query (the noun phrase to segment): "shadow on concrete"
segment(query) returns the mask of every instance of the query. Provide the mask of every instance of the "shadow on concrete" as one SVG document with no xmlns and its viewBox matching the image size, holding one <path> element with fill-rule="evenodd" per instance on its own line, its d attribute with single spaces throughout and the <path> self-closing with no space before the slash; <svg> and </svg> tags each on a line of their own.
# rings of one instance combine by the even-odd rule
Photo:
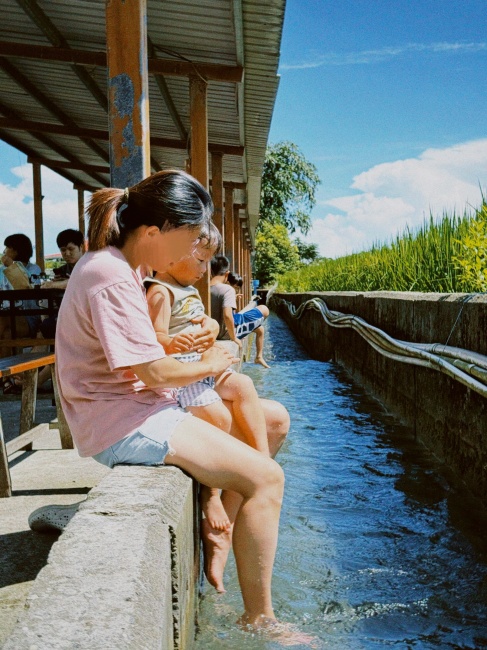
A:
<svg viewBox="0 0 487 650">
<path fill-rule="evenodd" d="M 41 534 L 28 530 L 8 534 L 0 535 L 0 556 L 2 560 L 0 567 L 0 588 L 34 580 L 39 572 L 46 564 L 48 555 L 52 546 L 60 536 L 56 534 Z"/>
<path fill-rule="evenodd" d="M 44 489 L 20 490 L 12 490 L 12 497 L 27 496 L 57 495 L 65 495 L 78 494 L 82 495 L 90 493 L 91 487 L 76 487 L 74 488 L 66 488 Z"/>
</svg>

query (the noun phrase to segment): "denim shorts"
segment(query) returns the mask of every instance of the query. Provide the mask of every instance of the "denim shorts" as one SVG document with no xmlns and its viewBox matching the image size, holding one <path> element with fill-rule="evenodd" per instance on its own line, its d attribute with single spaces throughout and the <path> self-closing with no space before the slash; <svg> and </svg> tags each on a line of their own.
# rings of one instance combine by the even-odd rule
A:
<svg viewBox="0 0 487 650">
<path fill-rule="evenodd" d="M 163 465 L 167 455 L 174 455 L 175 451 L 170 444 L 170 439 L 176 427 L 187 417 L 191 417 L 191 414 L 175 406 L 165 408 L 150 416 L 145 422 L 119 441 L 92 457 L 97 461 L 111 468 L 115 465 L 121 464 L 128 465 Z"/>
</svg>

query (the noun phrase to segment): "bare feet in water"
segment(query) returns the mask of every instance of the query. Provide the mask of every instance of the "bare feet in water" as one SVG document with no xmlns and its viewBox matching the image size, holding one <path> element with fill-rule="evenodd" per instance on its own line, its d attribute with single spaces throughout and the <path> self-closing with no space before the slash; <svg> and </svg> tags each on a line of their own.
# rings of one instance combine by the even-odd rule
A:
<svg viewBox="0 0 487 650">
<path fill-rule="evenodd" d="M 232 542 L 232 534 L 231 527 L 227 530 L 217 530 L 211 527 L 207 520 L 203 519 L 201 523 L 201 535 L 203 543 L 204 557 L 204 573 L 209 583 L 219 592 L 225 592 L 223 581 L 223 574 Z"/>
<path fill-rule="evenodd" d="M 270 368 L 270 367 L 264 359 L 263 357 L 256 357 L 254 363 L 259 364 L 266 368 Z"/>
<path fill-rule="evenodd" d="M 313 649 L 319 648 L 317 637 L 305 633 L 299 630 L 299 628 L 293 624 L 280 622 L 275 619 L 269 618 L 262 616 L 250 623 L 244 614 L 236 623 L 245 631 L 260 635 L 264 638 L 277 643 L 283 647 L 307 646 Z"/>
<path fill-rule="evenodd" d="M 201 485 L 201 507 L 205 515 L 206 519 L 212 528 L 218 531 L 231 530 L 231 524 L 222 503 L 219 492 L 220 491 Z"/>
</svg>

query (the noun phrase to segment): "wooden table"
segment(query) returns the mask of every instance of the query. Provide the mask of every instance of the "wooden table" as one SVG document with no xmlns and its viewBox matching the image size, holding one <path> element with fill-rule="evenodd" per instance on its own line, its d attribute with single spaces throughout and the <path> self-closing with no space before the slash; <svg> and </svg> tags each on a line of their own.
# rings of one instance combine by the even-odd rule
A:
<svg viewBox="0 0 487 650">
<path fill-rule="evenodd" d="M 35 414 L 37 395 L 37 378 L 39 368 L 47 365 L 51 366 L 53 385 L 62 449 L 73 449 L 73 441 L 61 406 L 54 369 L 55 357 L 53 353 L 37 353 L 20 354 L 0 359 L 0 379 L 13 375 L 22 374 L 23 378 L 19 435 L 9 442 L 5 443 L 0 412 L 0 497 L 10 497 L 12 492 L 10 475 L 8 465 L 8 455 L 22 449 L 31 449 L 33 439 L 45 430 L 45 425 L 35 426 Z"/>
<path fill-rule="evenodd" d="M 32 289 L 12 290 L 0 290 L 0 317 L 8 317 L 10 321 L 11 338 L 0 342 L 0 347 L 11 348 L 16 352 L 20 352 L 23 347 L 38 345 L 44 343 L 53 344 L 52 340 L 42 341 L 30 338 L 21 338 L 17 337 L 17 329 L 16 318 L 28 316 L 48 316 L 53 317 L 57 315 L 64 293 L 64 289 L 43 289 L 37 287 Z M 17 304 L 26 300 L 31 301 L 35 301 L 38 305 L 24 309 L 22 304 Z"/>
</svg>

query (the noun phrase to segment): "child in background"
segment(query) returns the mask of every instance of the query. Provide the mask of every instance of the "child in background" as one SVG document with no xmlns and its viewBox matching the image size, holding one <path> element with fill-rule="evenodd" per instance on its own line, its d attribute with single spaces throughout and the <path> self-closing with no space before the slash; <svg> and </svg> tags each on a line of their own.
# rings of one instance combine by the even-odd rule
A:
<svg viewBox="0 0 487 650">
<path fill-rule="evenodd" d="M 211 300 L 211 313 L 220 325 L 218 340 L 233 340 L 241 348 L 241 340 L 254 331 L 256 336 L 256 356 L 254 362 L 268 369 L 269 367 L 263 356 L 264 342 L 264 321 L 269 315 L 269 309 L 264 305 L 251 305 L 237 312 L 236 289 L 229 283 L 230 271 L 230 264 L 228 258 L 222 255 L 218 255 L 211 259 L 211 280 L 210 284 Z M 236 285 L 241 287 L 244 281 L 239 276 L 233 276 L 241 279 L 242 283 Z"/>
<path fill-rule="evenodd" d="M 208 239 L 199 244 L 192 255 L 183 258 L 169 267 L 167 271 L 145 279 L 149 312 L 158 340 L 167 353 L 184 362 L 198 361 L 201 353 L 213 345 L 219 330 L 218 322 L 205 316 L 203 304 L 196 288 L 192 285 L 203 276 L 213 255 L 220 245 L 221 239 L 219 231 L 213 225 Z M 235 421 L 245 437 L 247 444 L 269 456 L 265 418 L 257 393 L 251 379 L 245 375 L 227 370 L 219 376 L 206 378 L 178 390 L 178 404 L 194 415 L 229 433 L 231 425 L 231 415 L 221 400 L 231 402 Z M 231 525 L 220 498 L 219 490 L 201 485 L 201 506 L 210 525 L 217 530 L 229 530 Z M 201 323 L 204 318 L 206 327 L 202 330 Z M 208 326 L 213 334 L 208 337 Z"/>
<path fill-rule="evenodd" d="M 242 300 L 243 302 L 243 295 L 242 290 L 243 284 L 243 280 L 242 276 L 236 273 L 230 272 L 229 271 L 227 279 L 227 283 L 235 290 L 235 294 L 237 305 L 237 310 L 240 311 L 243 307 Z"/>
</svg>

